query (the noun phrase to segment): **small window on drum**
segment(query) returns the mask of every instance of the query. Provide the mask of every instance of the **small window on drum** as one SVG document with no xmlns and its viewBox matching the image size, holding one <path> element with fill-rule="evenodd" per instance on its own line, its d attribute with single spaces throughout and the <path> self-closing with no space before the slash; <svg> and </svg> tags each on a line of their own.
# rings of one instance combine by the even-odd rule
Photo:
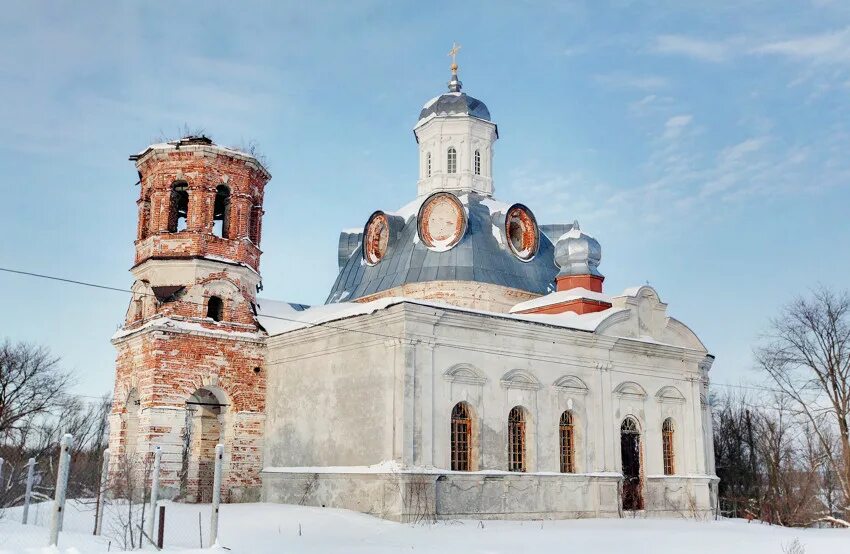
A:
<svg viewBox="0 0 850 554">
<path fill-rule="evenodd" d="M 479 150 L 475 150 L 474 155 L 474 174 L 477 175 L 481 175 L 481 155 Z"/>
<path fill-rule="evenodd" d="M 539 231 L 534 217 L 530 210 L 521 204 L 516 204 L 508 210 L 505 223 L 505 233 L 509 247 L 515 256 L 522 261 L 530 261 L 536 255 L 539 245 Z"/>
</svg>

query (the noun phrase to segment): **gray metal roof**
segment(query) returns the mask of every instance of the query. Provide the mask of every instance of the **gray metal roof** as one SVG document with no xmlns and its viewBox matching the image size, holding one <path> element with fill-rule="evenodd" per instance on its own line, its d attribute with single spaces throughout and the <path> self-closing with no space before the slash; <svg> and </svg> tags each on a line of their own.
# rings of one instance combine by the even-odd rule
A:
<svg viewBox="0 0 850 554">
<path fill-rule="evenodd" d="M 426 103 L 420 113 L 419 118 L 420 123 L 431 116 L 469 115 L 483 120 L 490 121 L 491 116 L 487 107 L 483 102 L 464 93 L 460 92 L 450 92 L 437 97 Z"/>
<path fill-rule="evenodd" d="M 458 244 L 447 251 L 439 252 L 430 249 L 418 239 L 416 211 L 424 199 L 406 209 L 413 214 L 401 214 L 405 223 L 396 236 L 391 239 L 384 258 L 377 264 L 369 266 L 363 260 L 361 243 L 349 251 L 352 244 L 361 233 L 341 233 L 339 253 L 341 263 L 346 252 L 351 253 L 341 265 L 340 273 L 325 303 L 348 301 L 394 288 L 405 284 L 440 280 L 451 281 L 467 281 L 496 284 L 542 295 L 551 290 L 558 270 L 554 262 L 554 245 L 544 232 L 540 233 L 538 250 L 532 261 L 522 262 L 509 250 L 504 232 L 505 214 L 510 206 L 476 193 L 469 193 L 458 196 L 468 212 L 468 223 L 466 232 Z"/>
</svg>

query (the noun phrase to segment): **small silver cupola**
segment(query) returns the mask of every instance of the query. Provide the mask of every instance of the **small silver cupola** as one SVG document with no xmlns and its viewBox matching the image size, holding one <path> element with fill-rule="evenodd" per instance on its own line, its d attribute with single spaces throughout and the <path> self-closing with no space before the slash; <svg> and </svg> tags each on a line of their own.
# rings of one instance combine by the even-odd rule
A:
<svg viewBox="0 0 850 554">
<path fill-rule="evenodd" d="M 555 263 L 560 269 L 559 276 L 569 276 L 586 275 L 601 276 L 598 267 L 601 261 L 601 246 L 595 238 L 581 231 L 578 221 L 575 221 L 571 229 L 560 237 L 555 244 Z"/>
</svg>

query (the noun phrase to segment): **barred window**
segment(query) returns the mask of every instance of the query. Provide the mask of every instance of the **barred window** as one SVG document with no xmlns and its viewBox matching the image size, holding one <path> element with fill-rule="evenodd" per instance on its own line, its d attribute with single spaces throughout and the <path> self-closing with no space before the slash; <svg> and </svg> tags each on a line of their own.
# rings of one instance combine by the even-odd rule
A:
<svg viewBox="0 0 850 554">
<path fill-rule="evenodd" d="M 662 431 L 662 441 L 663 453 L 664 475 L 673 475 L 675 472 L 674 436 L 674 426 L 672 418 L 668 418 L 663 422 Z"/>
<path fill-rule="evenodd" d="M 431 170 L 432 172 L 431 163 L 431 154 L 429 151 L 426 155 L 426 176 L 429 177 L 431 176 Z"/>
<path fill-rule="evenodd" d="M 447 173 L 452 174 L 457 173 L 457 153 L 454 147 L 449 147 L 447 154 Z"/>
<path fill-rule="evenodd" d="M 526 435 L 526 419 L 524 407 L 516 406 L 510 411 L 508 421 L 508 470 L 514 472 L 526 472 L 526 467 L 525 445 Z"/>
<path fill-rule="evenodd" d="M 575 473 L 575 437 L 573 417 L 569 411 L 565 411 L 561 416 L 559 426 L 560 448 L 560 471 L 563 473 Z"/>
<path fill-rule="evenodd" d="M 469 406 L 462 401 L 454 406 L 451 416 L 451 469 L 455 471 L 467 471 L 471 470 L 472 421 Z"/>
<path fill-rule="evenodd" d="M 475 150 L 474 155 L 474 171 L 475 175 L 480 175 L 481 173 L 481 157 L 480 152 L 479 150 Z"/>
</svg>

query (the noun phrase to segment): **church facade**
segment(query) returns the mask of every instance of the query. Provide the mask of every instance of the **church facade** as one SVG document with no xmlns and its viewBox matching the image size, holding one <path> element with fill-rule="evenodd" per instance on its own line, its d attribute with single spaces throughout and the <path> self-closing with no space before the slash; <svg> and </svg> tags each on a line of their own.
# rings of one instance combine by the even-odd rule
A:
<svg viewBox="0 0 850 554">
<path fill-rule="evenodd" d="M 659 515 L 709 514 L 717 505 L 711 424 L 706 397 L 712 357 L 689 327 L 670 316 L 657 291 L 644 285 L 614 295 L 603 291 L 600 243 L 576 223 L 539 225 L 530 206 L 495 199 L 492 160 L 498 129 L 485 104 L 463 92 L 454 63 L 448 91 L 424 104 L 414 131 L 419 150 L 419 177 L 413 201 L 398 210 L 375 210 L 359 232 L 341 232 L 338 251 L 339 273 L 324 305 L 313 307 L 258 298 L 263 189 L 270 176 L 257 159 L 196 136 L 150 147 L 135 157 L 141 185 L 133 299 L 124 325 L 113 338 L 118 355 L 110 450 L 114 465 L 148 457 L 157 445 L 163 450 L 163 495 L 201 501 L 210 496 L 213 446 L 224 443 L 224 498 L 347 508 L 408 522 L 426 518 L 509 518 L 524 519 L 619 516 L 628 511 Z"/>
</svg>

